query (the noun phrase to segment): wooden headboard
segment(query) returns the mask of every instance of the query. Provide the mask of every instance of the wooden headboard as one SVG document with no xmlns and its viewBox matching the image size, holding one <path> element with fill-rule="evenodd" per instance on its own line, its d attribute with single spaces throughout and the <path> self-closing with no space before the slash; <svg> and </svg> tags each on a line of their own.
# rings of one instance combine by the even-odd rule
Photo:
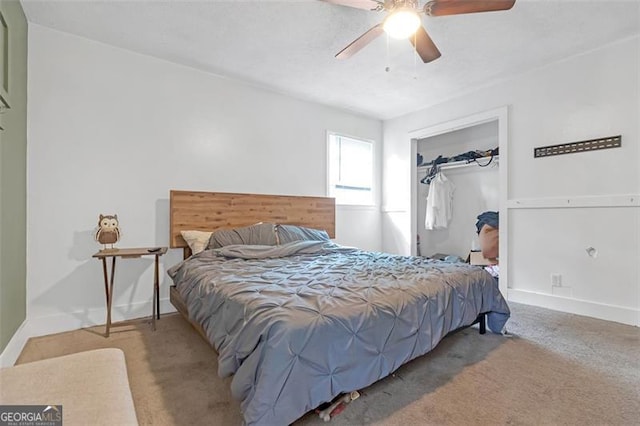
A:
<svg viewBox="0 0 640 426">
<path fill-rule="evenodd" d="M 190 191 L 170 190 L 170 248 L 188 248 L 187 244 L 179 233 L 183 230 L 194 230 L 213 231 L 217 229 L 232 228 L 247 226 L 260 222 L 266 222 L 296 225 L 325 230 L 331 238 L 335 238 L 335 199 L 323 197 L 291 196 Z"/>
</svg>

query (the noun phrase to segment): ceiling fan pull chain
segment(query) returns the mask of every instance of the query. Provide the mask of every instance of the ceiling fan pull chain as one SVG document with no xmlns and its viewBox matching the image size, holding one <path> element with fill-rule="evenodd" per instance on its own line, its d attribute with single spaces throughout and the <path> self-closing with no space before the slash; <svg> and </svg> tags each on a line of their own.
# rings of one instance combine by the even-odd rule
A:
<svg viewBox="0 0 640 426">
<path fill-rule="evenodd" d="M 386 34 L 386 60 L 387 66 L 385 67 L 385 71 L 388 72 L 390 72 L 390 51 L 389 40 L 389 36 L 390 35 Z"/>
<path fill-rule="evenodd" d="M 414 74 L 413 76 L 414 80 L 417 80 L 417 65 L 418 47 L 417 32 L 413 34 L 414 40 L 414 46 L 415 46 L 413 54 L 413 62 Z"/>
</svg>

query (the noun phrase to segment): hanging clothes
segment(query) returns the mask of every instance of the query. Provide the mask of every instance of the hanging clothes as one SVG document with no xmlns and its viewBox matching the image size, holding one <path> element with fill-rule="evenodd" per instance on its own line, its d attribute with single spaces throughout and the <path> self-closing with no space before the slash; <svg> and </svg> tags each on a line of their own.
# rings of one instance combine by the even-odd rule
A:
<svg viewBox="0 0 640 426">
<path fill-rule="evenodd" d="M 486 259 L 497 260 L 499 253 L 499 213 L 494 211 L 488 211 L 481 214 L 476 218 L 478 219 L 476 226 L 478 234 L 478 238 L 482 254 Z"/>
<path fill-rule="evenodd" d="M 486 211 L 477 216 L 477 220 L 476 225 L 478 235 L 479 234 L 484 225 L 488 225 L 494 228 L 499 228 L 499 212 L 493 211 Z"/>
<path fill-rule="evenodd" d="M 431 182 L 429 188 L 427 199 L 426 213 L 425 218 L 425 229 L 430 230 L 447 228 L 448 224 L 452 217 L 453 199 L 453 194 L 455 186 L 442 172 L 438 172 Z"/>
</svg>

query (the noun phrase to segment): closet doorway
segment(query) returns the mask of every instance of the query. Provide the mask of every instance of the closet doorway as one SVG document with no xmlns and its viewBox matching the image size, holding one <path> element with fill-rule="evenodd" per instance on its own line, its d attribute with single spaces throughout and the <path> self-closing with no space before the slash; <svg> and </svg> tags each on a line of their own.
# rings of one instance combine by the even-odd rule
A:
<svg viewBox="0 0 640 426">
<path fill-rule="evenodd" d="M 476 217 L 484 211 L 498 211 L 500 215 L 500 290 L 506 297 L 508 282 L 508 241 L 507 237 L 508 221 L 506 205 L 508 191 L 507 172 L 507 107 L 503 107 L 411 132 L 412 197 L 411 201 L 412 255 L 432 256 L 437 253 L 459 256 L 465 260 L 470 250 L 477 249 Z M 496 148 L 500 154 L 489 163 L 490 158 L 480 158 L 475 162 L 468 164 L 461 162 L 441 164 L 440 171 L 454 186 L 451 217 L 446 228 L 428 230 L 425 226 L 427 196 L 430 186 L 419 182 L 429 174 L 431 166 L 418 167 L 418 152 L 423 158 L 423 164 L 434 160 L 440 155 L 445 158 L 450 158 L 472 151 L 489 151 Z"/>
</svg>

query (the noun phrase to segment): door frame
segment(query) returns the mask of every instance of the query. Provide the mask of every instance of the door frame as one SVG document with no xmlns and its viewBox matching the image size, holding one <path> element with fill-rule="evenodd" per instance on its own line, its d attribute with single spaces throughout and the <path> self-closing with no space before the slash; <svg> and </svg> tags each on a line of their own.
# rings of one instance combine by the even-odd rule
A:
<svg viewBox="0 0 640 426">
<path fill-rule="evenodd" d="M 418 140 L 439 135 L 485 123 L 497 121 L 498 125 L 498 143 L 500 159 L 499 174 L 499 213 L 500 217 L 499 238 L 500 274 L 499 287 L 503 295 L 508 298 L 508 268 L 509 264 L 508 249 L 508 231 L 509 221 L 507 208 L 508 192 L 508 105 L 485 111 L 422 128 L 409 132 L 411 147 L 411 198 L 410 207 L 411 229 L 411 254 L 415 256 L 417 252 L 416 236 L 418 228 L 417 219 L 417 197 L 418 193 L 417 172 L 417 146 Z"/>
</svg>

